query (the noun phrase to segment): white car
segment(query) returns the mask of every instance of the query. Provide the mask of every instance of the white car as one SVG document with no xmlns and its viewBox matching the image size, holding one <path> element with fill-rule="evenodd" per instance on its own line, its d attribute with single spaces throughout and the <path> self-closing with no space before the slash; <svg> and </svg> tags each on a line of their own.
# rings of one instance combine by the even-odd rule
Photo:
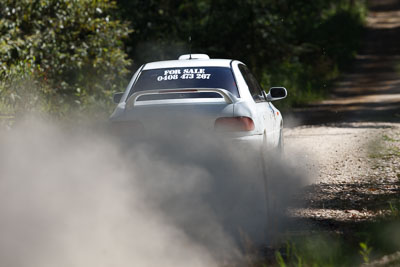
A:
<svg viewBox="0 0 400 267">
<path fill-rule="evenodd" d="M 221 132 L 239 142 L 244 141 L 266 149 L 273 148 L 281 148 L 283 144 L 283 122 L 281 112 L 270 102 L 284 98 L 288 95 L 286 89 L 282 87 L 271 87 L 267 95 L 244 63 L 236 60 L 224 59 L 210 59 L 206 54 L 190 54 L 180 56 L 178 60 L 163 61 L 148 63 L 141 66 L 133 76 L 129 84 L 124 92 L 114 94 L 113 99 L 118 105 L 110 118 L 111 122 L 129 123 L 130 130 L 151 131 L 154 126 L 148 119 L 149 114 L 155 114 L 155 117 L 162 115 L 171 114 L 182 117 L 201 116 L 206 129 Z"/>
<path fill-rule="evenodd" d="M 271 171 L 267 171 L 269 161 L 263 155 L 274 154 L 267 152 L 273 148 L 281 149 L 283 144 L 282 133 L 283 122 L 281 113 L 270 102 L 287 97 L 286 89 L 282 87 L 274 87 L 266 94 L 247 67 L 241 61 L 226 59 L 211 59 L 205 54 L 182 55 L 178 60 L 153 62 L 142 65 L 133 76 L 125 92 L 114 94 L 114 100 L 118 105 L 111 116 L 112 128 L 125 143 L 142 144 L 136 138 L 150 140 L 150 144 L 162 141 L 161 149 L 156 153 L 166 153 L 179 162 L 184 159 L 188 164 L 195 163 L 204 164 L 214 180 L 209 190 L 214 190 L 215 194 L 208 193 L 207 197 L 202 196 L 202 201 L 211 201 L 210 205 L 221 222 L 226 221 L 225 228 L 240 244 L 244 232 L 256 244 L 264 244 L 268 239 L 265 235 L 268 231 L 268 218 L 272 219 L 275 215 L 271 215 L 275 205 L 273 187 L 268 180 Z M 239 157 L 245 159 L 245 163 L 237 162 L 244 169 L 232 167 L 228 157 L 228 163 L 224 163 L 225 153 L 235 153 L 240 150 Z M 165 210 L 182 207 L 178 196 L 178 203 L 166 205 Z M 190 149 L 190 145 L 198 145 L 205 148 L 206 153 L 200 149 Z M 226 140 L 229 146 L 224 146 Z M 176 150 L 182 154 L 176 155 Z M 243 229 L 239 234 L 238 229 Z M 262 158 L 257 152 L 261 152 Z"/>
</svg>

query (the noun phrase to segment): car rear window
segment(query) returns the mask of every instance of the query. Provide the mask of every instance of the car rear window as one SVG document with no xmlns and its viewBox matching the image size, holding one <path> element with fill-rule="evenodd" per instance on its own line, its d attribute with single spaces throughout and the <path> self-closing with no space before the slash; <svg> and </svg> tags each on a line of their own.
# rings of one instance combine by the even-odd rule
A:
<svg viewBox="0 0 400 267">
<path fill-rule="evenodd" d="M 185 88 L 185 89 L 208 88 L 221 88 L 227 90 L 237 97 L 239 97 L 238 91 L 234 77 L 230 68 L 222 67 L 185 67 L 181 68 L 167 68 L 146 70 L 142 71 L 138 79 L 130 91 L 129 96 L 136 92 L 141 91 L 160 89 L 180 89 Z M 185 94 L 178 94 L 182 97 L 189 98 L 197 97 L 195 98 L 207 97 L 212 98 L 217 97 L 221 97 L 220 95 L 213 93 L 190 93 Z"/>
</svg>

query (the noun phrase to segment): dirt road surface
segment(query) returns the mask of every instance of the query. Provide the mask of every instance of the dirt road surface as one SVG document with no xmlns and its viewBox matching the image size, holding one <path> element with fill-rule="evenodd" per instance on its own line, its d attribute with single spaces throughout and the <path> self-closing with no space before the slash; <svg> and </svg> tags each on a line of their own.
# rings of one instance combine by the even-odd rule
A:
<svg viewBox="0 0 400 267">
<path fill-rule="evenodd" d="M 285 142 L 286 154 L 295 159 L 297 163 L 306 169 L 310 178 L 310 184 L 304 191 L 301 197 L 305 204 L 301 207 L 292 206 L 290 213 L 294 216 L 336 231 L 346 231 L 346 226 L 380 216 L 384 213 L 383 209 L 389 209 L 389 201 L 400 192 L 399 182 L 400 178 L 400 0 L 376 0 L 370 2 L 370 10 L 367 20 L 367 26 L 362 47 L 351 71 L 340 78 L 330 98 L 301 109 L 286 117 Z"/>
</svg>

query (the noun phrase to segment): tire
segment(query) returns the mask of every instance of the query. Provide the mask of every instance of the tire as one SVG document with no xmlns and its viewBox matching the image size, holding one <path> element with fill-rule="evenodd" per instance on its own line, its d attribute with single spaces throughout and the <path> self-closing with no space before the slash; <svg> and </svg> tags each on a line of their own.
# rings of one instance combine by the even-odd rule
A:
<svg viewBox="0 0 400 267">
<path fill-rule="evenodd" d="M 277 148 L 279 153 L 280 153 L 281 157 L 284 153 L 284 143 L 283 128 L 281 127 L 280 131 L 278 144 Z"/>
<path fill-rule="evenodd" d="M 266 214 L 266 236 L 270 244 L 274 244 L 278 242 L 279 237 L 279 233 L 281 230 L 281 221 L 283 209 L 281 201 L 277 191 L 276 190 L 276 183 L 280 181 L 276 181 L 276 174 L 272 175 L 270 174 L 277 171 L 275 164 L 276 164 L 276 160 L 280 161 L 282 159 L 284 151 L 284 143 L 283 128 L 281 128 L 279 136 L 279 141 L 277 147 L 273 149 L 268 150 L 266 143 L 266 136 L 264 136 L 264 142 L 261 155 L 263 176 L 265 188 Z M 278 157 L 275 155 L 278 154 Z"/>
<path fill-rule="evenodd" d="M 261 151 L 261 156 L 262 172 L 264 183 L 265 200 L 266 214 L 265 212 L 266 218 L 266 223 L 265 230 L 266 238 L 269 242 L 273 239 L 273 235 L 276 229 L 275 220 L 274 222 L 274 217 L 276 213 L 276 205 L 274 196 L 273 191 L 271 187 L 271 182 L 269 179 L 268 171 L 269 167 L 269 157 L 272 151 L 268 151 L 266 141 L 266 136 L 264 133 L 263 143 Z"/>
</svg>

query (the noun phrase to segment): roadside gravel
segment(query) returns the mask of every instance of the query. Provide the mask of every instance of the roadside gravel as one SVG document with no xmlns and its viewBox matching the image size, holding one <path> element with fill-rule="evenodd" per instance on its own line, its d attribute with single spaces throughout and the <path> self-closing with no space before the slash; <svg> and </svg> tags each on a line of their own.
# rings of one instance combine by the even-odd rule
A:
<svg viewBox="0 0 400 267">
<path fill-rule="evenodd" d="M 312 178 L 311 182 L 316 183 L 334 184 L 347 183 L 355 183 L 371 181 L 397 181 L 400 174 L 400 157 L 398 160 L 393 153 L 399 148 L 400 132 L 400 124 L 392 123 L 346 123 L 318 126 L 303 126 L 285 130 L 286 152 L 288 157 L 301 158 L 306 159 L 307 168 L 309 174 Z"/>
<path fill-rule="evenodd" d="M 310 178 L 309 185 L 305 187 L 297 197 L 301 199 L 302 206 L 295 206 L 290 209 L 290 214 L 296 217 L 316 219 L 326 219 L 338 221 L 356 221 L 373 219 L 388 213 L 390 208 L 389 202 L 394 200 L 396 196 L 400 191 L 400 124 L 392 123 L 346 123 L 318 126 L 303 126 L 285 130 L 286 146 L 285 150 L 287 159 L 294 159 L 291 164 L 298 164 L 298 168 L 304 168 Z"/>
</svg>

